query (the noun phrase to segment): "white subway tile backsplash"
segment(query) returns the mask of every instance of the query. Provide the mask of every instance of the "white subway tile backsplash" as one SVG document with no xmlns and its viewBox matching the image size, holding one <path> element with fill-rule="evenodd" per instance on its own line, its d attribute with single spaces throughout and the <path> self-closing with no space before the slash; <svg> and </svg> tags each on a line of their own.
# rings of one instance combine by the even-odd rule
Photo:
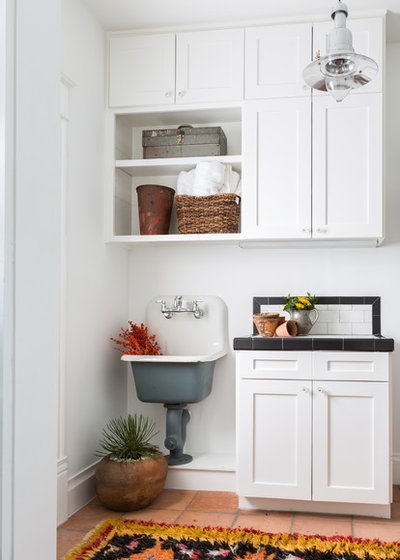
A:
<svg viewBox="0 0 400 560">
<path fill-rule="evenodd" d="M 312 328 L 309 334 L 312 335 L 326 335 L 328 334 L 328 330 L 327 323 L 322 323 L 324 322 L 317 321 L 317 322 Z"/>
<path fill-rule="evenodd" d="M 320 304 L 316 306 L 319 313 L 319 319 L 310 332 L 311 335 L 361 335 L 372 335 L 372 307 L 370 304 L 362 305 L 352 304 L 346 305 L 336 304 Z M 275 312 L 289 319 L 288 313 L 283 310 L 283 304 L 274 304 L 268 305 L 261 305 L 260 312 Z"/>
<path fill-rule="evenodd" d="M 364 311 L 364 322 L 368 322 L 372 323 L 372 310 L 370 306 L 370 309 Z"/>
<path fill-rule="evenodd" d="M 348 335 L 352 334 L 352 327 L 351 323 L 328 323 L 328 334 L 337 335 Z"/>
<path fill-rule="evenodd" d="M 319 320 L 320 322 L 333 323 L 339 323 L 339 310 L 329 310 L 323 311 L 323 310 L 319 312 Z"/>
<path fill-rule="evenodd" d="M 339 315 L 339 321 L 342 323 L 363 323 L 364 321 L 364 311 L 361 310 L 345 311 L 340 310 Z"/>
<path fill-rule="evenodd" d="M 353 323 L 352 326 L 352 333 L 350 334 L 357 335 L 371 335 L 372 333 L 372 320 L 371 322 L 361 323 Z"/>
</svg>

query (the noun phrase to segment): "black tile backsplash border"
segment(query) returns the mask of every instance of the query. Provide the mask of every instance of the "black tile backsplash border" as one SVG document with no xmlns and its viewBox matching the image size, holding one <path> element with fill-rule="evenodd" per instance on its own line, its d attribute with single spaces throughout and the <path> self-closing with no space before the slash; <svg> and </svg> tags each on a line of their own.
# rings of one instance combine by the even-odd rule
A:
<svg viewBox="0 0 400 560">
<path fill-rule="evenodd" d="M 381 300 L 380 296 L 318 296 L 318 304 L 323 305 L 372 305 L 372 335 L 381 336 Z M 260 313 L 262 305 L 285 305 L 286 301 L 284 297 L 278 297 L 274 296 L 262 297 L 258 296 L 253 298 L 253 314 Z M 253 334 L 257 336 L 258 332 L 253 322 Z"/>
<path fill-rule="evenodd" d="M 394 340 L 389 338 L 379 337 L 374 339 L 368 338 L 354 338 L 350 339 L 338 337 L 332 338 L 319 338 L 318 336 L 306 338 L 304 337 L 293 338 L 267 337 L 251 336 L 249 337 L 234 338 L 233 346 L 234 350 L 249 350 L 268 351 L 272 350 L 289 351 L 347 351 L 370 352 L 393 352 L 394 348 Z"/>
</svg>

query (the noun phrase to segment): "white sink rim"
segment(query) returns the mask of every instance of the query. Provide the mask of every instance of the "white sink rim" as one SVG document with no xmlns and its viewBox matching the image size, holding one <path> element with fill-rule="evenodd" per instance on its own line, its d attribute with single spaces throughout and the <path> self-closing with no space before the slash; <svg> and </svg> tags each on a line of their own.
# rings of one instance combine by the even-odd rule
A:
<svg viewBox="0 0 400 560">
<path fill-rule="evenodd" d="M 121 358 L 122 361 L 131 362 L 154 362 L 165 363 L 180 362 L 189 363 L 206 362 L 215 361 L 220 358 L 226 355 L 228 351 L 222 350 L 209 354 L 203 355 L 134 355 L 124 354 Z"/>
</svg>

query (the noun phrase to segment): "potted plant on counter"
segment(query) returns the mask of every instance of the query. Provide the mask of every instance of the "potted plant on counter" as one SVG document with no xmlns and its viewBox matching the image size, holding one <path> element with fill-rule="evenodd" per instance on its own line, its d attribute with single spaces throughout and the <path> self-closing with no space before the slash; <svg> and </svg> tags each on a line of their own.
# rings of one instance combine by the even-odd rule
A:
<svg viewBox="0 0 400 560">
<path fill-rule="evenodd" d="M 111 420 L 103 431 L 103 436 L 99 443 L 100 449 L 97 455 L 103 457 L 97 466 L 95 476 L 96 494 L 101 504 L 110 509 L 118 511 L 130 511 L 144 508 L 154 500 L 162 490 L 165 483 L 168 467 L 166 459 L 156 446 L 149 442 L 157 434 L 154 423 L 141 415 L 128 415 L 128 418 L 121 417 Z"/>
<path fill-rule="evenodd" d="M 315 306 L 319 300 L 315 295 L 313 297 L 308 291 L 306 296 L 297 297 L 288 295 L 289 296 L 285 297 L 286 303 L 283 310 L 288 312 L 290 319 L 296 321 L 297 325 L 297 333 L 299 336 L 308 334 L 311 329 L 318 319 L 318 312 Z"/>
</svg>

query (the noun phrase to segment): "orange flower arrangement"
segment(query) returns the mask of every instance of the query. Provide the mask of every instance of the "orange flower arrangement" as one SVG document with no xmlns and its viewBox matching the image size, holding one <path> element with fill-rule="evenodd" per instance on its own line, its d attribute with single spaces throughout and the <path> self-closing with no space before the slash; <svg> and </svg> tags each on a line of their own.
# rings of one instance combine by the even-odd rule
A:
<svg viewBox="0 0 400 560">
<path fill-rule="evenodd" d="M 123 354 L 134 355 L 157 355 L 161 354 L 159 345 L 156 341 L 156 335 L 149 335 L 147 326 L 146 328 L 143 323 L 139 326 L 128 320 L 130 326 L 127 330 L 122 327 L 117 339 L 111 337 L 111 340 L 116 343 L 115 349 L 120 350 Z"/>
</svg>

